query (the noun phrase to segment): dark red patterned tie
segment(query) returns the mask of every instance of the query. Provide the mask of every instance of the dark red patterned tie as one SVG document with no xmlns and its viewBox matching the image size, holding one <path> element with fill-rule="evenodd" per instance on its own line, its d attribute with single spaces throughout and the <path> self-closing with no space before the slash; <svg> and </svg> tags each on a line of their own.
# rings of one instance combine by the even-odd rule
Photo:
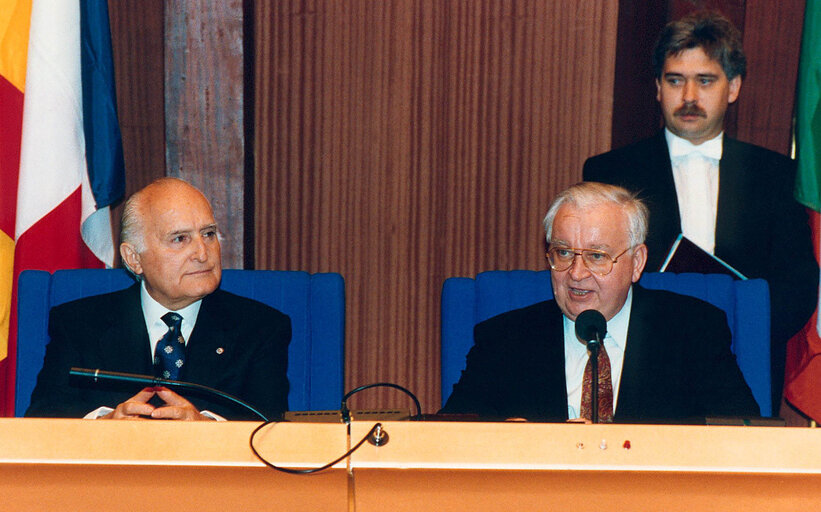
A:
<svg viewBox="0 0 821 512">
<path fill-rule="evenodd" d="M 613 395 L 610 360 L 603 343 L 602 343 L 599 350 L 598 357 L 598 370 L 599 374 L 598 395 L 598 418 L 600 423 L 609 423 L 613 421 Z M 589 359 L 584 371 L 581 408 L 580 417 L 590 420 L 592 416 L 592 410 L 591 406 L 592 398 L 592 385 L 593 381 L 592 370 L 592 360 Z"/>
</svg>

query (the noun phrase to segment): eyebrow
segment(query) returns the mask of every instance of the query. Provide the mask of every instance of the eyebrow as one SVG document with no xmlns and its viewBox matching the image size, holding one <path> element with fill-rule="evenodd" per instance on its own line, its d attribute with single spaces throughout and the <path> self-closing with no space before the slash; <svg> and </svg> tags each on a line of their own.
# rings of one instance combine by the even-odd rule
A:
<svg viewBox="0 0 821 512">
<path fill-rule="evenodd" d="M 180 234 L 186 234 L 194 232 L 199 232 L 211 229 L 217 230 L 217 223 L 213 223 L 199 228 L 191 228 L 179 229 L 168 233 L 169 236 L 179 235 Z"/>
<path fill-rule="evenodd" d="M 592 250 L 603 251 L 605 252 L 612 248 L 606 244 L 594 244 L 589 247 L 576 248 L 574 249 L 587 250 Z M 575 248 L 572 245 L 562 240 L 551 240 L 549 245 L 559 245 L 568 248 Z"/>
<path fill-rule="evenodd" d="M 667 72 L 663 74 L 663 78 L 680 77 L 685 77 L 685 73 L 675 72 Z M 719 74 L 709 73 L 698 73 L 694 76 L 697 78 L 718 78 Z"/>
</svg>

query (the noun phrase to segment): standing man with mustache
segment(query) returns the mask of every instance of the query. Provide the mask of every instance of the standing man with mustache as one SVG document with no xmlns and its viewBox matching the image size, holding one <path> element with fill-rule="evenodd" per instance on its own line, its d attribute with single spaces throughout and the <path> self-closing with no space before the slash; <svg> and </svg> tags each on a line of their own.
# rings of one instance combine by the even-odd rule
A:
<svg viewBox="0 0 821 512">
<path fill-rule="evenodd" d="M 654 50 L 653 62 L 659 103 L 662 111 L 665 128 L 653 137 L 588 159 L 584 166 L 584 180 L 616 184 L 638 193 L 650 209 L 647 269 L 658 270 L 678 235 L 682 234 L 706 251 L 720 258 L 749 278 L 765 278 L 770 286 L 772 345 L 771 355 L 774 408 L 780 403 L 783 386 L 786 342 L 803 327 L 815 308 L 818 284 L 818 266 L 814 258 L 806 211 L 793 198 L 795 163 L 781 154 L 730 138 L 723 133 L 724 116 L 729 105 L 737 100 L 746 71 L 746 61 L 739 32 L 729 20 L 714 12 L 698 12 L 668 24 L 663 30 Z"/>
</svg>

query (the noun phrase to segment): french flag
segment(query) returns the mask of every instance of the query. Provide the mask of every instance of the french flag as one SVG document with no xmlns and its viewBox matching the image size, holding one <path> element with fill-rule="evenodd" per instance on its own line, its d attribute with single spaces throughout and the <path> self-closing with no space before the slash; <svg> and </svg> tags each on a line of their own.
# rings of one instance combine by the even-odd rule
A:
<svg viewBox="0 0 821 512">
<path fill-rule="evenodd" d="M 22 270 L 37 269 L 52 271 L 65 268 L 88 268 L 112 266 L 115 258 L 110 206 L 124 196 L 125 183 L 121 140 L 117 117 L 108 10 L 106 0 L 0 0 L 6 15 L 0 22 L 5 30 L 0 68 L 0 146 L 0 282 L 0 377 L 3 381 L 0 408 L 5 416 L 11 415 L 14 403 L 16 308 L 15 302 L 17 277 Z"/>
</svg>

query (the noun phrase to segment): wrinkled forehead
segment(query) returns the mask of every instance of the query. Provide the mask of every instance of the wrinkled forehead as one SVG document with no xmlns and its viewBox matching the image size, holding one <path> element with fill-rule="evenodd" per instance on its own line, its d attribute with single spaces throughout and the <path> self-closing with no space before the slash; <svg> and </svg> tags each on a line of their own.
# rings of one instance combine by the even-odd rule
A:
<svg viewBox="0 0 821 512">
<path fill-rule="evenodd" d="M 215 223 L 212 209 L 210 203 L 196 188 L 182 184 L 174 184 L 160 186 L 153 190 L 147 190 L 141 206 L 141 210 L 146 225 L 153 224 L 155 229 L 166 231 L 199 229 Z"/>
<path fill-rule="evenodd" d="M 581 206 L 570 203 L 563 205 L 558 211 L 554 221 L 551 242 L 561 242 L 581 248 L 616 248 L 626 244 L 629 239 L 629 222 L 627 214 L 621 205 L 607 202 L 603 203 Z"/>
<path fill-rule="evenodd" d="M 697 73 L 701 72 L 705 74 L 716 74 L 726 78 L 725 72 L 719 59 L 707 53 L 703 47 L 699 46 L 691 48 L 685 48 L 675 52 L 668 53 L 665 58 L 662 73 L 677 72 L 682 72 L 694 68 Z"/>
</svg>

